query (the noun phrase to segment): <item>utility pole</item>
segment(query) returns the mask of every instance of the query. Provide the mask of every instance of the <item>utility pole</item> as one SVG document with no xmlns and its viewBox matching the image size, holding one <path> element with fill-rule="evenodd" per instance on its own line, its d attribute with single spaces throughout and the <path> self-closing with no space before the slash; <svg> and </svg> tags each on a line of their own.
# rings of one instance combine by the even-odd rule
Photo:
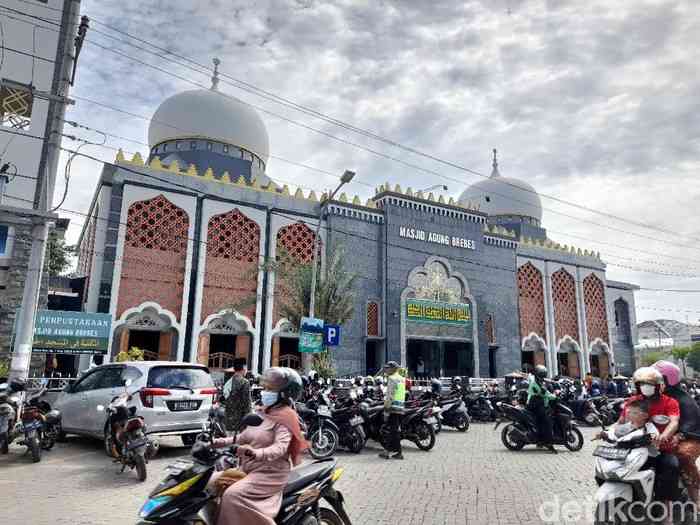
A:
<svg viewBox="0 0 700 525">
<path fill-rule="evenodd" d="M 320 236 L 320 231 L 325 210 L 327 206 L 342 187 L 353 179 L 355 172 L 349 170 L 345 170 L 336 189 L 321 203 L 318 222 L 316 228 L 313 247 L 312 260 L 312 269 L 310 293 L 309 316 L 312 319 L 315 315 L 315 295 L 317 284 L 317 277 L 318 255 Z M 311 369 L 311 363 L 312 359 L 311 355 L 305 353 L 301 355 L 304 372 L 308 374 Z"/>
<path fill-rule="evenodd" d="M 32 243 L 23 293 L 22 302 L 16 321 L 16 331 L 10 371 L 10 378 L 20 377 L 26 378 L 29 372 L 34 332 L 35 318 L 40 294 L 45 253 L 51 219 L 51 208 L 55 179 L 58 165 L 65 112 L 68 101 L 67 97 L 73 74 L 73 66 L 79 52 L 76 48 L 80 0 L 65 0 L 61 22 L 61 31 L 58 42 L 57 57 L 60 62 L 60 68 L 54 72 L 44 138 L 44 147 L 38 173 L 38 203 L 35 199 L 35 211 L 39 212 L 32 218 Z"/>
</svg>

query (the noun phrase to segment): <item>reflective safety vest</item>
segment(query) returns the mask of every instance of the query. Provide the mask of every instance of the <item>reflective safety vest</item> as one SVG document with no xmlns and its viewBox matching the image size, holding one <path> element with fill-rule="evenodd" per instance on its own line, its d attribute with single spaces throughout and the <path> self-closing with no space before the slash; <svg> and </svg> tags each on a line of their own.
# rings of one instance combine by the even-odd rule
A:
<svg viewBox="0 0 700 525">
<path fill-rule="evenodd" d="M 394 385 L 394 390 L 392 402 L 391 406 L 394 408 L 403 409 L 405 401 L 406 393 L 406 389 L 405 378 L 397 372 L 388 378 Z"/>
</svg>

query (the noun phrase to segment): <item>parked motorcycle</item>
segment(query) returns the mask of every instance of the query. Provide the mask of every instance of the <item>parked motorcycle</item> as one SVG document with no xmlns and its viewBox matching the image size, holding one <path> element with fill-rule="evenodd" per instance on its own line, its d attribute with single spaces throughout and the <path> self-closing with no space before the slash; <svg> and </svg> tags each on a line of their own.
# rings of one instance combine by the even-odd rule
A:
<svg viewBox="0 0 700 525">
<path fill-rule="evenodd" d="M 18 440 L 18 444 L 28 447 L 33 462 L 40 462 L 42 450 L 50 450 L 55 444 L 60 426 L 61 416 L 60 412 L 56 410 L 51 410 L 49 404 L 40 399 L 47 389 L 43 388 L 33 392 L 27 392 L 24 380 L 14 380 L 9 385 L 5 383 L 0 386 L 0 453 L 7 454 L 9 450 L 9 446 L 13 441 Z"/>
<path fill-rule="evenodd" d="M 501 439 L 505 447 L 514 451 L 520 450 L 526 445 L 534 445 L 538 443 L 537 434 L 537 427 L 534 415 L 524 408 L 502 403 L 499 408 L 503 411 L 503 417 L 495 424 L 494 431 L 506 420 L 511 421 L 502 429 Z M 579 451 L 583 446 L 583 436 L 573 421 L 573 414 L 570 408 L 557 400 L 550 402 L 550 415 L 553 425 L 553 445 L 563 445 L 571 451 Z"/>
<path fill-rule="evenodd" d="M 494 422 L 497 418 L 496 410 L 492 402 L 485 393 L 482 392 L 475 395 L 466 395 L 464 399 L 468 413 L 472 420 L 486 422 Z"/>
<path fill-rule="evenodd" d="M 192 448 L 192 460 L 180 460 L 166 469 L 167 476 L 151 493 L 139 513 L 140 525 L 164 524 L 203 525 L 212 525 L 216 524 L 218 497 L 206 488 L 220 458 L 228 458 L 229 464 L 236 464 L 236 446 L 226 450 L 214 450 L 211 440 L 198 438 Z M 352 525 L 344 506 L 343 494 L 333 487 L 344 471 L 332 458 L 302 465 L 293 469 L 283 493 L 281 508 L 274 523 L 289 525 Z M 246 426 L 257 426 L 263 421 L 258 415 L 247 415 L 242 422 Z M 332 508 L 319 506 L 323 500 Z"/>
<path fill-rule="evenodd" d="M 430 403 L 414 408 L 406 408 L 401 423 L 401 440 L 413 441 L 420 450 L 429 451 L 435 446 L 436 436 L 434 427 L 437 423 L 434 407 Z M 377 440 L 385 449 L 388 443 L 389 432 L 384 420 L 383 405 L 370 405 L 364 402 L 361 407 L 361 412 L 365 421 L 365 431 L 369 439 Z"/>
<path fill-rule="evenodd" d="M 469 429 L 470 423 L 470 417 L 465 404 L 459 392 L 453 392 L 445 396 L 440 395 L 433 391 L 429 391 L 424 394 L 424 399 L 431 399 L 435 405 L 434 415 L 438 422 L 436 433 L 440 432 L 442 426 L 452 427 L 461 432 L 465 432 Z"/>
<path fill-rule="evenodd" d="M 127 389 L 132 380 L 127 379 L 125 383 L 125 392 L 113 398 L 107 408 L 102 405 L 97 405 L 97 411 L 106 412 L 107 416 L 105 439 L 105 450 L 109 456 L 115 458 L 113 462 L 122 464 L 121 473 L 127 468 L 136 469 L 139 481 L 145 481 L 147 477 L 147 471 L 146 464 L 149 458 L 155 457 L 158 444 L 146 436 L 146 425 L 143 418 L 137 415 L 135 406 L 127 406 L 137 392 L 129 393 Z"/>
<path fill-rule="evenodd" d="M 307 403 L 298 403 L 296 407 L 299 415 L 303 421 L 307 429 L 307 438 L 310 444 L 309 453 L 316 459 L 323 459 L 328 458 L 334 455 L 340 443 L 340 430 L 337 424 L 333 420 L 333 416 L 331 407 L 332 403 L 328 397 L 327 391 L 320 391 L 314 399 L 308 400 Z"/>
<path fill-rule="evenodd" d="M 218 438 L 227 437 L 227 434 L 225 424 L 225 407 L 218 404 L 210 408 L 206 425 L 208 430 L 215 439 Z"/>
</svg>

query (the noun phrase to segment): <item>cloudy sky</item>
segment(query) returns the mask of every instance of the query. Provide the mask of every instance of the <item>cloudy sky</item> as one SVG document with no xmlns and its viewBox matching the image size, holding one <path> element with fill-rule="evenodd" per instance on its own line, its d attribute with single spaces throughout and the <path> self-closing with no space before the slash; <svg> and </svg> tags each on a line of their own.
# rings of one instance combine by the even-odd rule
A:
<svg viewBox="0 0 700 525">
<path fill-rule="evenodd" d="M 483 174 L 490 173 L 491 148 L 498 148 L 502 175 L 526 179 L 544 194 L 609 214 L 602 215 L 543 196 L 544 224 L 556 241 L 602 252 L 608 264 L 608 278 L 630 281 L 650 289 L 700 289 L 700 223 L 698 216 L 700 137 L 700 11 L 695 2 L 623 0 L 341 1 L 303 0 L 123 1 L 83 0 L 83 12 L 93 18 L 92 28 L 110 34 L 113 26 L 204 64 L 219 56 L 224 73 L 355 126 Z M 247 92 L 224 79 L 221 90 L 268 111 L 262 115 L 270 134 L 272 155 L 336 173 L 353 168 L 358 174 L 350 191 L 366 198 L 385 180 L 416 188 L 445 183 L 455 198 L 479 176 L 369 138 Z M 165 97 L 198 84 L 209 85 L 209 73 L 201 73 L 91 31 L 81 59 L 74 93 L 148 118 Z M 109 138 L 107 145 L 147 153 L 147 122 L 79 100 L 68 117 L 138 142 Z M 696 322 L 700 319 L 700 294 L 642 291 L 638 295 L 638 319 L 667 317 Z M 95 162 L 77 160 L 65 207 L 85 212 L 101 168 Z M 333 178 L 273 158 L 267 172 L 275 180 L 316 188 L 334 184 Z M 287 118 L 402 161 L 390 160 L 283 120 Z M 101 49 L 98 44 L 167 70 L 182 79 Z M 94 147 L 82 150 L 112 161 L 114 150 Z M 69 239 L 76 239 L 82 218 L 67 214 L 73 221 Z"/>
</svg>

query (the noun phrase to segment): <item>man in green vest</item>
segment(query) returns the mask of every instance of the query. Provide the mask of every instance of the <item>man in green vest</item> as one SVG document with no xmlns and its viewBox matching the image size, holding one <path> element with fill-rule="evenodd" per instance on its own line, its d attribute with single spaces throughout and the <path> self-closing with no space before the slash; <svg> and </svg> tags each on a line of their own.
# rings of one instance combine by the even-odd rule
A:
<svg viewBox="0 0 700 525">
<path fill-rule="evenodd" d="M 389 431 L 389 435 L 385 446 L 386 450 L 378 455 L 385 459 L 403 459 L 401 444 L 401 435 L 400 426 L 403 415 L 406 392 L 405 378 L 399 372 L 400 365 L 394 361 L 390 361 L 383 366 L 383 371 L 387 378 L 387 387 L 384 399 L 384 413 L 385 423 Z"/>
</svg>

